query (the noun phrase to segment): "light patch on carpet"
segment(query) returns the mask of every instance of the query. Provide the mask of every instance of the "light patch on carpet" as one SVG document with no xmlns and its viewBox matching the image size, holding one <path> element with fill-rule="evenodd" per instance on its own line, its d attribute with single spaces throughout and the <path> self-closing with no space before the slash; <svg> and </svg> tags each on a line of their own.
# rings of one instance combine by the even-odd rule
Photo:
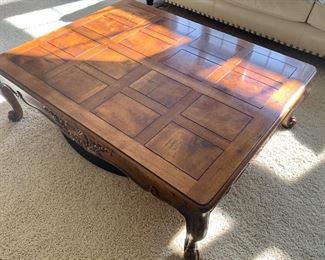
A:
<svg viewBox="0 0 325 260">
<path fill-rule="evenodd" d="M 275 161 L 271 168 L 272 173 L 277 177 L 286 182 L 290 183 L 294 183 L 298 182 L 311 172 L 316 167 L 322 163 L 325 159 L 325 151 L 320 154 L 318 154 L 312 149 L 303 144 L 297 139 L 292 131 L 285 131 L 281 133 L 278 132 L 273 139 L 271 139 L 266 148 L 262 150 L 260 154 L 256 159 L 254 163 L 260 166 L 265 167 L 270 169 L 270 158 Z M 278 154 L 275 156 L 270 156 L 270 152 Z M 279 147 L 279 143 L 283 143 L 283 146 Z M 286 141 L 290 139 L 290 142 Z"/>
<path fill-rule="evenodd" d="M 3 5 L 8 5 L 6 4 L 22 1 L 20 0 L 9 0 L 3 1 L 5 0 L 0 0 L 0 6 Z"/>
<path fill-rule="evenodd" d="M 102 0 L 80 0 L 82 1 L 77 1 L 69 3 L 62 5 L 60 5 L 53 7 L 53 9 L 62 15 L 67 15 L 72 13 L 86 8 L 92 5 L 98 4 L 99 3 L 104 1 Z M 116 1 L 110 1 L 110 4 L 114 3 Z"/>
<path fill-rule="evenodd" d="M 252 259 L 254 260 L 291 260 L 292 258 L 285 252 L 276 247 L 270 247 L 265 250 L 259 255 L 256 257 Z"/>
<path fill-rule="evenodd" d="M 43 35 L 49 32 L 58 29 L 70 23 L 59 20 L 64 16 L 83 9 L 88 7 L 99 3 L 104 0 L 84 0 L 71 3 L 60 5 L 53 7 L 35 11 L 25 13 L 13 16 L 7 18 L 4 20 L 17 28 L 22 30 L 27 33 L 33 37 L 38 37 Z"/>
</svg>

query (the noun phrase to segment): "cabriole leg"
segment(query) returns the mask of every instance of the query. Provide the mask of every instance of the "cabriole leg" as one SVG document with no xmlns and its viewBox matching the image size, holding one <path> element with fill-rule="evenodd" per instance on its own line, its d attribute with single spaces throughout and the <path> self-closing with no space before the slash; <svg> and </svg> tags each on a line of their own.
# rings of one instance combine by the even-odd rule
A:
<svg viewBox="0 0 325 260">
<path fill-rule="evenodd" d="M 8 112 L 8 119 L 14 122 L 18 122 L 23 116 L 23 111 L 16 97 L 14 92 L 10 87 L 5 84 L 0 82 L 0 94 L 6 99 L 13 109 L 14 110 L 12 110 Z"/>
<path fill-rule="evenodd" d="M 187 260 L 199 260 L 199 252 L 197 242 L 203 239 L 206 235 L 208 228 L 208 227 L 210 212 L 206 213 L 194 212 L 196 213 L 193 213 L 183 214 L 186 220 L 186 226 L 187 232 L 184 247 L 184 259 Z"/>
</svg>

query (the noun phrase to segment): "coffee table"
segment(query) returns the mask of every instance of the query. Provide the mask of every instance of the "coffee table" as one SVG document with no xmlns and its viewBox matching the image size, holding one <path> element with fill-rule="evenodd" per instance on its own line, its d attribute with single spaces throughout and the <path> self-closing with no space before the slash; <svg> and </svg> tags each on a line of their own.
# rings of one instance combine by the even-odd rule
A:
<svg viewBox="0 0 325 260">
<path fill-rule="evenodd" d="M 187 232 L 184 248 L 185 259 L 199 259 L 197 244 L 206 234 L 210 212 L 243 171 L 248 162 L 253 158 L 280 124 L 290 129 L 296 122 L 292 114 L 309 90 L 308 84 L 316 73 L 316 69 L 311 65 L 191 21 L 133 1 L 124 1 L 98 11 L 50 34 L 8 51 L 0 55 L 1 93 L 14 108 L 9 113 L 9 120 L 18 121 L 24 116 L 16 96 L 40 111 L 56 124 L 66 136 L 89 152 L 117 167 L 145 190 L 174 207 L 185 217 Z"/>
</svg>

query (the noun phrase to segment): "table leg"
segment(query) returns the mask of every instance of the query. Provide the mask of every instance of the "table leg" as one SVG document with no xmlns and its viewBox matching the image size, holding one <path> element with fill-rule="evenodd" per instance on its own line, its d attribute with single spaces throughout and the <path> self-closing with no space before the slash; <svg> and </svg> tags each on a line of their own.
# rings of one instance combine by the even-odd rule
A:
<svg viewBox="0 0 325 260">
<path fill-rule="evenodd" d="M 153 5 L 154 0 L 146 0 L 148 6 L 149 5 Z"/>
<path fill-rule="evenodd" d="M 282 126 L 287 129 L 290 129 L 294 127 L 296 123 L 296 117 L 294 116 L 290 113 L 290 114 L 286 116 L 282 122 Z"/>
<path fill-rule="evenodd" d="M 281 123 L 284 128 L 289 129 L 293 128 L 296 125 L 297 121 L 295 115 L 294 117 L 294 113 L 297 108 L 304 100 L 309 94 L 310 90 L 310 87 L 309 89 L 306 89 L 304 93 L 302 93 L 299 99 L 292 108 L 286 116 L 282 121 Z"/>
<path fill-rule="evenodd" d="M 197 244 L 197 242 L 203 239 L 206 235 L 208 228 L 208 227 L 210 212 L 206 213 L 202 213 L 198 212 L 196 213 L 191 213 L 183 214 L 186 220 L 186 226 L 187 232 L 185 241 L 184 246 L 184 256 L 185 260 L 199 260 L 199 252 Z"/>
<path fill-rule="evenodd" d="M 10 87 L 5 84 L 0 82 L 0 94 L 6 99 L 13 109 L 14 110 L 9 111 L 8 113 L 8 117 L 10 121 L 16 122 L 20 121 L 20 120 L 23 116 L 23 111 L 16 97 L 15 98 L 15 93 Z"/>
</svg>

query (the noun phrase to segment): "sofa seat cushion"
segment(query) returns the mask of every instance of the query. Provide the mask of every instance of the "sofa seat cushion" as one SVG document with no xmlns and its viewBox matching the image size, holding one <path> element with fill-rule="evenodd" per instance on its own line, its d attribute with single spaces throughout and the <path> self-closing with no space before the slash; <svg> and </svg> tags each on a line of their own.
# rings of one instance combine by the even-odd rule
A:
<svg viewBox="0 0 325 260">
<path fill-rule="evenodd" d="M 309 24 L 323 31 L 325 31 L 325 0 L 317 0 L 315 4 L 309 17 L 308 22 Z"/>
<path fill-rule="evenodd" d="M 223 0 L 229 3 L 235 5 L 251 10 L 270 15 L 279 18 L 290 21 L 302 22 L 306 22 L 308 16 L 314 4 L 314 0 Z"/>
</svg>

